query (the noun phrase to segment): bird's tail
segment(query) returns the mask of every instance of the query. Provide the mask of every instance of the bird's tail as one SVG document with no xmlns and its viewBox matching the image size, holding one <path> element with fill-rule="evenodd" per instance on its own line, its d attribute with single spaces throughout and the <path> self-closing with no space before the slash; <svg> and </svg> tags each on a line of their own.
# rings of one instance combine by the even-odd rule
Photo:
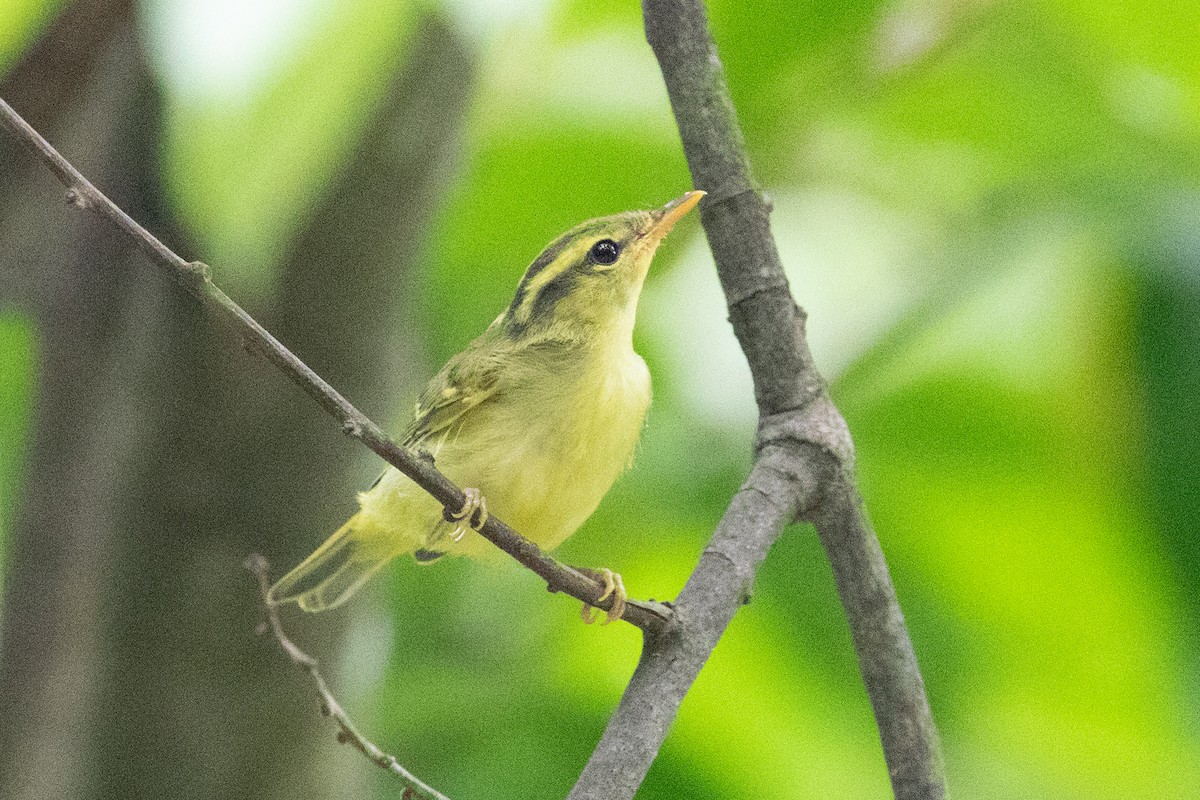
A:
<svg viewBox="0 0 1200 800">
<path fill-rule="evenodd" d="M 356 514 L 300 564 L 271 587 L 267 598 L 273 606 L 296 601 L 300 608 L 309 612 L 318 612 L 336 607 L 344 602 L 378 570 L 396 555 L 395 551 L 383 546 L 379 539 L 356 527 L 363 525 L 362 514 Z"/>
</svg>

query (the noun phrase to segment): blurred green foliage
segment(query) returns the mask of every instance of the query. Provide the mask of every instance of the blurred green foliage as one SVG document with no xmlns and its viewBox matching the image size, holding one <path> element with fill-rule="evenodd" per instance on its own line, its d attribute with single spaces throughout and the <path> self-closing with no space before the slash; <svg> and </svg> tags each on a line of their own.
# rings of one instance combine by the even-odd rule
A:
<svg viewBox="0 0 1200 800">
<path fill-rule="evenodd" d="M 168 124 L 163 145 L 172 171 L 173 198 L 180 212 L 193 222 L 209 261 L 221 265 L 231 285 L 247 295 L 271 292 L 273 271 L 284 258 L 287 241 L 306 221 L 319 193 L 343 160 L 349 157 L 387 86 L 389 76 L 399 68 L 403 46 L 411 28 L 414 3 L 391 0 L 353 0 L 309 13 L 316 18 L 291 41 L 285 69 L 237 99 L 194 87 L 169 96 Z M 168 83 L 202 64 L 163 58 L 164 76 Z M 177 34 L 161 11 L 150 19 L 165 39 Z"/>
<path fill-rule="evenodd" d="M 1194 796 L 1200 783 L 1200 597 L 1195 520 L 1200 519 L 1200 247 L 1195 247 L 1200 111 L 1199 6 L 1071 0 L 1023 4 L 961 0 L 764 4 L 752 15 L 731 0 L 714 0 L 710 15 L 760 181 L 776 200 L 775 227 L 818 352 L 855 434 L 864 494 L 888 556 L 942 731 L 952 789 L 957 798 L 1153 798 Z M 524 266 L 552 236 L 585 217 L 660 204 L 690 186 L 667 103 L 633 3 L 568 0 L 537 8 L 459 0 L 446 4 L 476 44 L 482 71 L 460 171 L 438 223 L 420 300 L 435 368 L 501 311 Z M 391 614 L 356 621 L 346 662 L 350 709 L 405 763 L 453 797 L 562 797 L 588 755 L 637 660 L 635 630 L 580 626 L 574 603 L 544 597 L 531 577 L 508 566 L 454 562 L 423 570 L 402 562 L 375 583 Z M 688 699 L 640 797 L 883 797 L 888 781 L 828 569 L 810 531 L 787 533 L 764 568 L 752 604 L 739 615 Z M 175 201 L 221 280 L 243 293 L 268 292 L 277 251 L 348 152 L 403 51 L 411 5 L 357 0 L 297 37 L 284 61 L 250 91 L 197 101 L 164 69 L 165 88 L 174 93 L 166 151 Z M 656 398 L 638 464 L 561 556 L 622 571 L 634 594 L 668 599 L 678 591 L 748 463 L 754 408 L 694 220 L 674 233 L 655 266 L 638 336 L 656 379 Z M 0 444 L 10 442 L 25 418 L 32 351 L 24 325 L 0 325 Z M 39 16 L 29 1 L 0 10 L 0 65 L 7 64 Z M 171 4 L 162 0 L 153 29 L 169 36 Z M 7 446 L 0 457 L 0 498 L 14 462 Z M 317 543 L 328 531 L 297 532 Z"/>
<path fill-rule="evenodd" d="M 0 591 L 2 586 L 7 526 L 11 524 L 15 498 L 19 489 L 19 479 L 32 402 L 35 360 L 34 336 L 31 324 L 19 315 L 0 309 Z"/>
<path fill-rule="evenodd" d="M 66 0 L 6 0 L 4 7 L 0 9 L 0 74 L 4 73 L 16 60 L 38 33 L 48 24 Z"/>
</svg>

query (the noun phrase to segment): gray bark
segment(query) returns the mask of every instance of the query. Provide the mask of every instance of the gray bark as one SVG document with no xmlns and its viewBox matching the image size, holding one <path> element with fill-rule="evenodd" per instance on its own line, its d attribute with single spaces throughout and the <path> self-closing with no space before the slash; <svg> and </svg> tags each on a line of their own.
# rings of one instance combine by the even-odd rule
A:
<svg viewBox="0 0 1200 800">
<path fill-rule="evenodd" d="M 662 70 L 695 186 L 710 193 L 701 204 L 701 217 L 729 308 L 729 318 L 751 369 L 760 417 L 755 463 L 748 481 L 730 505 L 695 571 L 674 605 L 676 623 L 665 635 L 648 635 L 641 660 L 617 710 L 570 796 L 571 800 L 632 799 L 650 767 L 684 697 L 748 591 L 756 570 L 785 524 L 794 519 L 813 521 L 830 561 L 877 723 L 896 798 L 934 800 L 945 795 L 940 747 L 916 659 L 880 547 L 855 488 L 852 440 L 812 360 L 805 336 L 805 316 L 792 297 L 770 229 L 768 208 L 753 183 L 744 142 L 701 0 L 643 0 L 646 34 Z"/>
</svg>

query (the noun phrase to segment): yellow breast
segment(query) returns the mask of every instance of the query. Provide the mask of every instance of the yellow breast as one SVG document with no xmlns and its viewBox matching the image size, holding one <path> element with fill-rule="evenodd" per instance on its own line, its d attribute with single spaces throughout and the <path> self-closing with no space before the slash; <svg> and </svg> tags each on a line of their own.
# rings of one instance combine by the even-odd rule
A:
<svg viewBox="0 0 1200 800">
<path fill-rule="evenodd" d="M 573 374 L 562 374 L 570 365 L 545 365 L 545 373 L 521 375 L 492 401 L 474 410 L 438 454 L 438 466 L 459 485 L 480 488 L 492 512 L 543 548 L 552 549 L 573 533 L 594 511 L 617 477 L 630 466 L 651 398 L 649 373 L 643 360 L 628 347 L 605 357 L 583 359 Z M 486 552 L 488 546 L 472 533 L 449 551 L 470 554 Z"/>
</svg>

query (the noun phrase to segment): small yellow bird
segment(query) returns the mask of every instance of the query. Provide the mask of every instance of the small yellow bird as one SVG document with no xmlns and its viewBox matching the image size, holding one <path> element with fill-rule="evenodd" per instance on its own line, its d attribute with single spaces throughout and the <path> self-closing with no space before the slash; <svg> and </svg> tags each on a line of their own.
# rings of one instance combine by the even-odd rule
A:
<svg viewBox="0 0 1200 800">
<path fill-rule="evenodd" d="M 268 600 L 275 605 L 295 601 L 306 611 L 320 611 L 341 605 L 376 571 L 397 555 L 410 554 L 421 564 L 448 555 L 480 555 L 490 546 L 477 532 L 491 511 L 545 550 L 564 542 L 593 512 L 619 475 L 630 466 L 651 398 L 650 376 L 643 360 L 633 349 L 632 336 L 638 300 L 654 252 L 674 224 L 700 201 L 705 192 L 691 191 L 658 210 L 630 212 L 586 221 L 552 241 L 526 270 L 510 305 L 467 349 L 450 359 L 427 386 L 416 405 L 415 418 L 403 435 L 403 445 L 431 453 L 438 468 L 459 486 L 469 487 L 465 506 L 448 522 L 439 503 L 396 469 L 389 467 L 369 490 L 358 495 L 360 510 L 318 549 L 271 588 Z M 619 574 L 598 570 L 614 600 L 608 621 L 621 617 L 627 599 Z M 585 604 L 583 619 L 593 621 Z"/>
</svg>

